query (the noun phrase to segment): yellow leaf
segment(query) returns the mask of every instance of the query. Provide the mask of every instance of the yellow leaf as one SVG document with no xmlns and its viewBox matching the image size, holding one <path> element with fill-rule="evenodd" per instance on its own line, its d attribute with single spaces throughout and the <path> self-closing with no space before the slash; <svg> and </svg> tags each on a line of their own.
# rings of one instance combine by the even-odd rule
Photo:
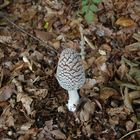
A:
<svg viewBox="0 0 140 140">
<path fill-rule="evenodd" d="M 135 22 L 131 19 L 126 17 L 119 17 L 121 18 L 117 19 L 116 24 L 121 26 L 126 27 L 134 26 Z"/>
<path fill-rule="evenodd" d="M 48 21 L 46 21 L 44 27 L 46 29 L 48 29 L 49 24 Z"/>
</svg>

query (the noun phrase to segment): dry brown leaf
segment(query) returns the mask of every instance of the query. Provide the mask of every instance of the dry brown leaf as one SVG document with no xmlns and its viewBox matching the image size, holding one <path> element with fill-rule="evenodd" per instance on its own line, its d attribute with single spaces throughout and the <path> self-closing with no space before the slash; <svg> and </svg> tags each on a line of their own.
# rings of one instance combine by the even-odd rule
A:
<svg viewBox="0 0 140 140">
<path fill-rule="evenodd" d="M 9 105 L 9 102 L 5 101 L 0 101 L 0 107 L 4 109 Z"/>
<path fill-rule="evenodd" d="M 2 49 L 0 47 L 0 58 L 1 60 L 4 56 L 4 53 Z"/>
<path fill-rule="evenodd" d="M 21 101 L 26 110 L 28 115 L 31 114 L 31 104 L 33 100 L 32 98 L 27 95 L 23 93 L 18 93 L 17 96 L 17 102 L 20 102 Z"/>
<path fill-rule="evenodd" d="M 27 134 L 19 136 L 18 140 L 29 140 L 30 138 L 30 134 Z"/>
<path fill-rule="evenodd" d="M 93 133 L 93 127 L 92 129 L 91 124 L 88 124 L 88 126 L 87 124 L 85 128 L 86 134 L 89 138 Z"/>
<path fill-rule="evenodd" d="M 107 58 L 106 56 L 101 56 L 97 58 L 95 62 L 96 62 L 96 64 L 100 66 L 101 65 L 106 62 Z"/>
<path fill-rule="evenodd" d="M 131 121 L 127 121 L 126 123 L 126 127 L 127 131 L 132 131 L 133 128 L 135 124 L 135 122 Z"/>
<path fill-rule="evenodd" d="M 33 50 L 35 51 L 31 54 L 31 58 L 34 60 L 39 60 L 37 61 L 43 60 L 44 55 L 42 55 L 44 54 L 36 50 Z"/>
<path fill-rule="evenodd" d="M 59 106 L 58 108 L 58 112 L 66 113 L 66 111 L 64 107 L 65 106 Z"/>
<path fill-rule="evenodd" d="M 121 26 L 126 27 L 134 26 L 135 24 L 135 23 L 132 19 L 125 17 L 119 17 L 121 18 L 117 19 L 116 24 Z"/>
<path fill-rule="evenodd" d="M 35 121 L 30 120 L 30 121 L 24 124 L 20 127 L 21 130 L 26 131 L 30 129 L 34 122 Z"/>
<path fill-rule="evenodd" d="M 124 76 L 126 76 L 127 72 L 128 74 L 128 69 L 125 64 L 126 63 L 121 62 L 121 66 L 118 68 L 117 72 L 120 77 L 121 80 Z"/>
<path fill-rule="evenodd" d="M 101 47 L 102 48 L 107 51 L 111 52 L 111 50 L 112 50 L 110 45 L 106 44 L 102 44 Z"/>
<path fill-rule="evenodd" d="M 6 44 L 4 43 L 10 43 L 12 41 L 12 37 L 10 36 L 0 36 L 0 43 Z"/>
<path fill-rule="evenodd" d="M 49 132 L 57 139 L 60 139 L 65 140 L 66 138 L 67 137 L 63 134 L 65 133 L 63 133 L 59 130 L 53 130 Z"/>
<path fill-rule="evenodd" d="M 53 1 L 47 0 L 48 1 L 44 1 L 44 3 L 47 7 L 48 4 L 50 8 L 51 7 L 53 9 L 57 10 L 62 9 L 62 3 L 57 1 Z"/>
<path fill-rule="evenodd" d="M 93 56 L 91 57 L 88 59 L 87 58 L 88 67 L 92 66 L 95 60 L 95 57 Z"/>
<path fill-rule="evenodd" d="M 106 66 L 107 56 L 103 55 L 101 56 L 99 56 L 96 60 L 95 62 L 97 66 L 99 71 L 107 74 L 108 73 L 107 64 Z M 101 75 L 101 74 L 100 73 L 100 75 Z M 103 78 L 103 75 L 102 76 Z"/>
<path fill-rule="evenodd" d="M 138 42 L 125 46 L 125 50 L 128 51 L 133 52 L 134 51 L 138 51 L 139 53 L 140 49 L 140 42 Z"/>
<path fill-rule="evenodd" d="M 9 106 L 6 108 L 5 108 L 1 116 L 0 117 L 0 128 L 4 128 L 5 126 L 12 127 L 10 126 L 15 126 L 15 121 L 13 115 L 11 111 L 11 107 Z"/>
<path fill-rule="evenodd" d="M 129 97 L 131 101 L 135 99 L 140 98 L 140 91 L 132 91 L 134 92 L 129 92 Z"/>
<path fill-rule="evenodd" d="M 8 125 L 10 127 L 15 125 L 15 121 L 14 118 L 10 112 L 11 116 L 10 114 L 9 116 L 6 120 L 7 127 Z"/>
<path fill-rule="evenodd" d="M 139 43 L 140 41 L 140 33 L 134 33 L 133 36 L 133 38 L 137 40 Z"/>
<path fill-rule="evenodd" d="M 109 123 L 114 126 L 119 124 L 119 117 L 118 116 L 114 116 L 109 118 Z"/>
<path fill-rule="evenodd" d="M 35 30 L 35 33 L 38 38 L 46 42 L 46 43 L 51 40 L 55 38 L 56 38 L 55 34 L 51 32 L 47 32 L 43 31 Z"/>
<path fill-rule="evenodd" d="M 35 8 L 36 7 L 32 7 L 28 8 L 26 12 L 23 12 L 21 16 L 23 16 L 21 18 L 21 22 L 25 22 L 29 21 L 36 15 L 37 11 Z"/>
<path fill-rule="evenodd" d="M 100 99 L 102 99 L 104 101 L 108 99 L 108 98 L 118 94 L 116 90 L 112 88 L 106 87 L 105 87 L 101 90 L 100 95 Z"/>
<path fill-rule="evenodd" d="M 125 120 L 127 116 L 128 115 L 130 114 L 130 110 L 126 109 L 128 108 L 121 107 L 117 107 L 115 108 L 110 108 L 106 109 L 108 115 L 111 116 L 119 116 L 119 118 L 123 118 L 121 119 Z"/>
<path fill-rule="evenodd" d="M 100 67 L 99 67 L 101 71 L 106 72 L 107 72 L 107 67 L 106 63 L 102 63 L 104 64 L 100 65 Z"/>
<path fill-rule="evenodd" d="M 90 117 L 94 114 L 95 108 L 95 103 L 90 101 L 89 99 L 85 104 L 83 108 L 80 113 L 80 120 L 83 122 L 89 121 L 91 118 Z"/>
<path fill-rule="evenodd" d="M 96 33 L 98 36 L 109 36 L 109 37 L 112 36 L 113 33 L 113 30 L 100 24 L 95 25 L 97 26 L 97 30 Z M 93 29 L 90 29 L 93 30 Z M 93 28 L 93 27 L 92 28 Z"/>
<path fill-rule="evenodd" d="M 135 99 L 134 101 L 133 99 L 133 104 L 135 104 L 139 105 L 140 103 L 140 99 Z"/>
<path fill-rule="evenodd" d="M 23 92 L 23 90 L 22 86 L 20 82 L 14 78 L 12 81 L 12 83 L 14 83 L 16 87 L 18 92 L 21 93 Z"/>
<path fill-rule="evenodd" d="M 124 94 L 124 104 L 132 113 L 133 111 L 133 107 L 132 106 L 131 99 L 129 97 L 128 89 L 129 88 L 125 87 Z"/>
<path fill-rule="evenodd" d="M 25 90 L 34 95 L 34 98 L 38 98 L 41 99 L 46 97 L 48 93 L 48 89 L 36 89 L 26 88 L 27 89 Z"/>
<path fill-rule="evenodd" d="M 95 79 L 87 78 L 86 77 L 86 81 L 82 88 L 83 89 L 87 89 L 85 90 L 93 88 L 94 86 L 97 82 Z"/>
<path fill-rule="evenodd" d="M 61 44 L 60 41 L 55 39 L 56 40 L 51 42 L 51 44 L 49 41 L 49 45 L 50 43 L 57 51 L 59 49 Z"/>
<path fill-rule="evenodd" d="M 54 129 L 53 128 L 53 120 L 50 120 L 45 122 L 45 127 L 43 128 L 47 131 Z"/>
<path fill-rule="evenodd" d="M 13 93 L 15 92 L 15 88 L 14 85 L 11 84 L 11 85 L 4 86 L 4 87 L 0 89 L 0 101 L 5 101 L 10 98 Z"/>
<path fill-rule="evenodd" d="M 69 41 L 65 44 L 66 48 L 70 48 L 74 49 L 79 50 L 79 44 L 77 42 Z"/>
<path fill-rule="evenodd" d="M 48 134 L 52 134 L 56 139 L 62 139 L 62 140 L 66 139 L 66 135 L 65 137 L 64 133 L 62 133 L 59 129 L 53 130 L 53 126 L 54 128 L 53 124 L 53 120 L 48 120 L 50 121 L 46 121 L 45 124 L 44 130 L 46 131 L 46 135 L 48 132 Z M 49 136 L 50 138 L 50 135 Z"/>
<path fill-rule="evenodd" d="M 85 70 L 87 70 L 89 67 L 88 63 L 85 61 L 82 62 Z"/>
<path fill-rule="evenodd" d="M 21 62 L 18 62 L 14 65 L 12 69 L 12 73 L 16 73 L 21 70 L 25 67 L 25 63 L 20 61 Z"/>
<path fill-rule="evenodd" d="M 105 51 L 101 49 L 98 50 L 98 51 L 100 55 L 104 55 L 105 56 L 106 55 L 106 51 Z"/>
</svg>

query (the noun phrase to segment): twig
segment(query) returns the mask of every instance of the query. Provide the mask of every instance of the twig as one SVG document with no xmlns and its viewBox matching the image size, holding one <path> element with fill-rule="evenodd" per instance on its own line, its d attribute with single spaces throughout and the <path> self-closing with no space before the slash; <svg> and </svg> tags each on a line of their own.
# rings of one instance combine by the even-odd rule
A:
<svg viewBox="0 0 140 140">
<path fill-rule="evenodd" d="M 85 35 L 84 38 L 85 41 L 93 51 L 94 50 L 96 49 L 96 46 L 93 45 L 91 41 L 89 41 L 89 40 Z"/>
<path fill-rule="evenodd" d="M 84 61 L 85 57 L 85 42 L 83 33 L 83 29 L 81 25 L 80 24 L 79 29 L 81 37 L 80 46 L 81 52 L 81 56 Z"/>
<path fill-rule="evenodd" d="M 58 53 L 56 49 L 48 45 L 45 41 L 38 38 L 29 33 L 17 25 L 5 16 L 3 16 L 7 21 L 15 27 L 22 32 L 26 34 L 35 40 L 37 40 L 39 42 L 46 44 L 47 46 L 48 47 L 56 53 Z"/>
<path fill-rule="evenodd" d="M 134 130 L 126 134 L 119 139 L 120 140 L 122 140 L 129 135 L 130 135 L 136 132 L 140 131 L 140 129 L 135 129 L 137 130 Z"/>
</svg>

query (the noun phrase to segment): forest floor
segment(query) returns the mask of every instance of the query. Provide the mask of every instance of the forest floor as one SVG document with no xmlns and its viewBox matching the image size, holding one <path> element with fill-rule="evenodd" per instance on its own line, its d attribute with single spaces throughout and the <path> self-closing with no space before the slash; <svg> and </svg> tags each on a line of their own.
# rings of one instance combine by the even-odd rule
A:
<svg viewBox="0 0 140 140">
<path fill-rule="evenodd" d="M 90 140 L 136 140 L 140 139 L 140 0 L 103 0 L 98 6 L 98 11 L 94 15 L 94 21 L 88 24 L 82 15 L 77 14 L 77 9 L 81 8 L 81 0 L 45 0 L 19 0 L 12 1 L 4 0 L 0 0 L 0 140 Z M 83 63 L 88 80 L 85 84 L 79 91 L 80 97 L 80 104 L 76 112 L 70 112 L 67 108 L 68 95 L 66 90 L 62 89 L 58 83 L 55 76 L 59 56 L 63 49 L 68 47 L 75 49 L 79 52 L 84 47 Z"/>
</svg>

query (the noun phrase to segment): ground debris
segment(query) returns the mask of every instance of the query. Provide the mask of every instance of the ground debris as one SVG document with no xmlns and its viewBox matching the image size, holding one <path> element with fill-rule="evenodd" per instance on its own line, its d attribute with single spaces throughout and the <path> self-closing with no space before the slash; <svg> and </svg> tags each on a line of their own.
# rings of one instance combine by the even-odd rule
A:
<svg viewBox="0 0 140 140">
<path fill-rule="evenodd" d="M 43 1 L 39 0 L 35 1 L 28 0 L 14 1 L 2 0 L 0 3 L 0 89 L 0 140 L 47 140 L 77 140 L 81 139 L 88 140 L 94 139 L 99 140 L 122 140 L 126 138 L 131 140 L 140 139 L 139 121 L 140 115 L 140 27 L 140 0 L 103 0 L 97 5 L 99 10 L 94 15 L 94 21 L 89 24 L 84 20 L 83 16 L 76 9 L 80 9 L 82 5 L 81 2 L 88 1 L 90 5 L 90 0 L 73 0 L 69 1 L 65 0 L 49 0 Z M 76 112 L 69 112 L 66 105 L 68 100 L 68 95 L 66 91 L 60 87 L 55 76 L 59 54 L 66 48 L 71 48 L 81 52 L 82 59 L 87 79 L 84 86 L 78 90 L 80 96 L 80 100 Z"/>
</svg>

